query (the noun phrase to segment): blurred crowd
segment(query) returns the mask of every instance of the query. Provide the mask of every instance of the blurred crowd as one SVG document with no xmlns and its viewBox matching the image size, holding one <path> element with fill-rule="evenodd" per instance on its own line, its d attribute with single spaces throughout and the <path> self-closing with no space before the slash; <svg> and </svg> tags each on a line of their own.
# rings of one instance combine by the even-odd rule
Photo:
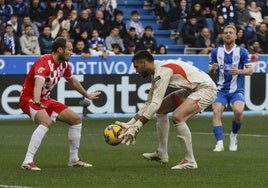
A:
<svg viewBox="0 0 268 188">
<path fill-rule="evenodd" d="M 146 2 L 153 7 L 152 10 L 158 16 L 158 20 L 162 25 L 161 30 L 172 30 L 173 35 L 178 38 L 181 38 L 184 44 L 194 48 L 204 48 L 206 49 L 199 52 L 205 54 L 210 52 L 212 48 L 217 46 L 222 45 L 222 34 L 224 26 L 230 24 L 235 25 L 238 31 L 237 38 L 237 44 L 246 48 L 252 53 L 263 54 L 268 54 L 268 35 L 267 31 L 268 21 L 268 0 L 191 0 L 150 0 Z"/>
<path fill-rule="evenodd" d="M 139 13 L 136 9 L 126 13 L 122 10 L 118 9 L 116 0 L 16 0 L 0 0 L 0 54 L 11 55 L 21 54 L 22 55 L 36 55 L 45 54 L 51 52 L 52 43 L 56 37 L 60 36 L 65 37 L 73 42 L 74 54 L 84 57 L 88 57 L 92 55 L 97 55 L 105 58 L 107 55 L 126 54 L 133 54 L 138 50 L 145 49 L 154 54 L 166 54 L 167 50 L 165 44 L 157 44 L 153 29 L 150 25 L 144 25 L 140 19 Z M 153 14 L 157 15 L 157 20 L 162 26 L 159 30 L 170 30 L 175 39 L 180 38 L 183 42 L 189 46 L 203 49 L 198 52 L 206 54 L 214 47 L 222 44 L 221 34 L 225 25 L 229 24 L 233 24 L 238 28 L 237 40 L 237 44 L 247 48 L 250 52 L 259 54 L 268 53 L 268 35 L 267 31 L 268 19 L 268 0 L 259 1 L 231 0 L 212 0 L 208 1 L 202 0 L 146 0 L 144 4 L 150 7 L 149 11 Z M 130 14 L 129 20 L 125 21 L 124 14 Z"/>
</svg>

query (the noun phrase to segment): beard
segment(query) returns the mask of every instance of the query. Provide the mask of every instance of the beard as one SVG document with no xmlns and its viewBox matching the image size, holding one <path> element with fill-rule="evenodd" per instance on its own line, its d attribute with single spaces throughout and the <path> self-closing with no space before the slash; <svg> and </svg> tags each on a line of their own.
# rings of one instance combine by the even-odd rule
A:
<svg viewBox="0 0 268 188">
<path fill-rule="evenodd" d="M 145 71 L 139 74 L 144 78 L 146 78 L 150 73 L 147 71 Z"/>
<path fill-rule="evenodd" d="M 60 54 L 58 57 L 58 60 L 61 62 L 65 61 L 69 61 L 69 57 L 65 57 L 64 54 Z"/>
</svg>

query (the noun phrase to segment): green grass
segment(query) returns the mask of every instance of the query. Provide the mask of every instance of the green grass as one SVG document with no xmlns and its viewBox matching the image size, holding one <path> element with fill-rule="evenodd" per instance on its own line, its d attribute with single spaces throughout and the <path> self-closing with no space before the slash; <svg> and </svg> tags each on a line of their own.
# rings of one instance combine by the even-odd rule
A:
<svg viewBox="0 0 268 188">
<path fill-rule="evenodd" d="M 175 165 L 183 158 L 183 154 L 176 136 L 175 128 L 171 126 L 169 144 L 169 163 L 165 165 L 144 160 L 141 155 L 144 152 L 151 152 L 155 150 L 157 146 L 157 140 L 155 130 L 155 119 L 152 119 L 142 130 L 138 137 L 135 145 L 128 147 L 124 145 L 110 146 L 104 143 L 103 132 L 104 127 L 116 120 L 114 119 L 84 119 L 84 123 L 80 151 L 80 157 L 87 161 L 91 162 L 94 166 L 93 168 L 71 168 L 67 166 L 68 156 L 68 144 L 67 135 L 68 129 L 67 125 L 61 123 L 57 123 L 52 126 L 42 143 L 40 148 L 35 158 L 35 162 L 43 169 L 39 172 L 25 171 L 19 168 L 24 157 L 31 134 L 36 127 L 31 120 L 0 120 L 0 187 L 8 186 L 33 187 L 62 187 L 69 188 L 73 187 L 108 188 L 118 187 L 135 188 L 168 188 L 173 187 L 188 188 L 216 188 L 226 187 L 231 188 L 263 188 L 268 187 L 268 149 L 267 145 L 268 141 L 268 124 L 267 117 L 263 116 L 246 116 L 239 137 L 239 151 L 235 152 L 229 152 L 228 147 L 229 141 L 228 137 L 231 127 L 230 125 L 231 117 L 224 117 L 225 147 L 226 151 L 219 153 L 211 152 L 216 142 L 212 134 L 211 117 L 196 117 L 190 120 L 188 124 L 192 132 L 195 156 L 199 166 L 197 170 L 170 170 L 171 167 Z"/>
</svg>

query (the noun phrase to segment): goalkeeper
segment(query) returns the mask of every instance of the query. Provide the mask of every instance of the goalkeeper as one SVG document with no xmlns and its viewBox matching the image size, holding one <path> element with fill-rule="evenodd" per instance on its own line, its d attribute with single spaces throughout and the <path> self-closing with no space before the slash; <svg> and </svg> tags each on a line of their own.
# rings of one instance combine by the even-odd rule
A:
<svg viewBox="0 0 268 188">
<path fill-rule="evenodd" d="M 149 52 L 144 50 L 136 53 L 133 58 L 132 61 L 137 73 L 143 77 L 151 76 L 151 88 L 149 92 L 148 97 L 144 105 L 130 121 L 126 123 L 120 122 L 115 123 L 128 130 L 123 134 L 119 136 L 123 138 L 122 142 L 127 145 L 136 143 L 135 142 L 136 137 L 144 124 L 156 113 L 157 121 L 157 133 L 159 141 L 159 145 L 156 151 L 152 153 L 144 153 L 143 157 L 150 160 L 156 160 L 162 163 L 168 163 L 168 154 L 167 147 L 168 143 L 169 125 L 168 113 L 173 112 L 172 116 L 173 124 L 177 131 L 177 136 L 185 155 L 182 161 L 170 169 L 194 169 L 198 167 L 193 153 L 191 133 L 186 123 L 186 121 L 194 115 L 201 112 L 213 102 L 216 96 L 216 86 L 212 79 L 206 73 L 191 65 L 182 61 L 176 60 L 156 61 Z M 178 89 L 165 97 L 165 94 L 168 87 L 176 88 Z"/>
</svg>

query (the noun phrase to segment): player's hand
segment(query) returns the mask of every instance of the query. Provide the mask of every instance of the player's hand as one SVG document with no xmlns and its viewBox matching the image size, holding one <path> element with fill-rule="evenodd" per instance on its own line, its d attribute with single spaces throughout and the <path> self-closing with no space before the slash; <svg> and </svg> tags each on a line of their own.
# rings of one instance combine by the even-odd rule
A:
<svg viewBox="0 0 268 188">
<path fill-rule="evenodd" d="M 211 72 L 215 74 L 216 73 L 219 66 L 219 64 L 218 63 L 214 63 L 211 67 Z"/>
<path fill-rule="evenodd" d="M 119 135 L 119 138 L 123 138 L 124 139 L 120 142 L 122 143 L 127 145 L 127 146 L 131 144 L 135 144 L 136 137 L 138 134 L 140 130 L 143 125 L 141 121 L 138 120 L 137 122 L 131 125 L 129 125 L 129 127 L 125 133 L 121 135 Z"/>
<path fill-rule="evenodd" d="M 87 96 L 87 98 L 91 100 L 98 99 L 100 94 L 102 93 L 100 91 L 96 91 L 96 92 L 89 93 Z"/>
<path fill-rule="evenodd" d="M 48 107 L 44 105 L 40 102 L 36 102 L 36 101 L 31 100 L 29 101 L 33 104 L 32 105 L 45 109 Z"/>
<path fill-rule="evenodd" d="M 135 141 L 136 137 L 139 132 L 139 127 L 135 125 L 130 125 L 130 126 L 124 134 L 120 135 L 119 134 L 119 138 L 123 138 L 124 139 L 120 142 L 122 143 L 127 145 L 127 146 L 131 144 L 135 144 Z"/>
<path fill-rule="evenodd" d="M 130 119 L 126 124 L 125 122 L 115 121 L 115 124 L 120 126 L 120 127 L 124 129 L 128 129 L 129 127 L 135 123 L 136 123 L 136 119 L 134 118 Z"/>
<path fill-rule="evenodd" d="M 124 129 L 127 129 L 132 125 L 124 122 L 116 121 L 115 120 L 115 124 L 120 126 L 120 127 Z"/>
</svg>

